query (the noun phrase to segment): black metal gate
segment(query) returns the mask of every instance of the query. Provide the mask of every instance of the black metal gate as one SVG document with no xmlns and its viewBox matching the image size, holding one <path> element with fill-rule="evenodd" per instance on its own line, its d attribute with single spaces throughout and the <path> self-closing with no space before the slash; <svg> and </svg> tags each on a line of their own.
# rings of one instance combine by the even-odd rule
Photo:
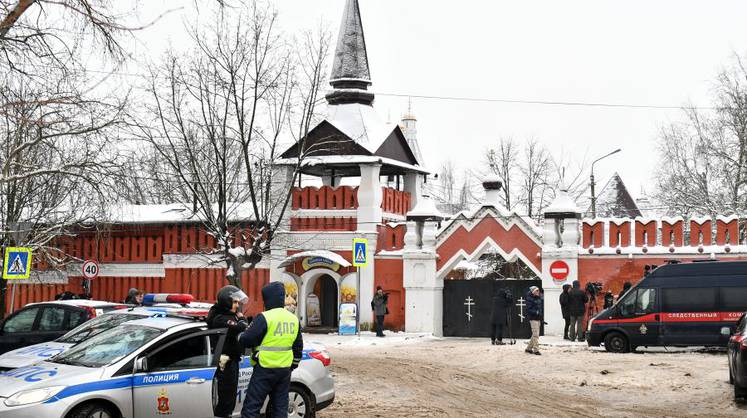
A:
<svg viewBox="0 0 747 418">
<path fill-rule="evenodd" d="M 510 327 L 504 328 L 504 337 L 527 338 L 531 337 L 531 330 L 526 315 L 526 295 L 530 286 L 536 286 L 541 287 L 541 280 L 495 280 L 474 279 L 470 280 L 445 280 L 443 295 L 443 332 L 445 336 L 470 337 L 491 337 L 491 316 L 492 298 L 500 288 L 506 288 L 513 296 L 514 300 L 513 307 L 509 309 Z"/>
</svg>

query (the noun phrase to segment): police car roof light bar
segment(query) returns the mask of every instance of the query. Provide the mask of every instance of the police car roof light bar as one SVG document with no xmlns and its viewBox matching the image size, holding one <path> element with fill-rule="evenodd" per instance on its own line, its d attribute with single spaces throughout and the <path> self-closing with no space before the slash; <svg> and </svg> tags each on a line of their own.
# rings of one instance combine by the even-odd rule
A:
<svg viewBox="0 0 747 418">
<path fill-rule="evenodd" d="M 177 304 L 186 305 L 194 301 L 194 297 L 189 294 L 171 294 L 164 293 L 160 294 L 144 294 L 142 304 L 145 306 L 149 306 L 160 303 L 173 303 Z"/>
</svg>

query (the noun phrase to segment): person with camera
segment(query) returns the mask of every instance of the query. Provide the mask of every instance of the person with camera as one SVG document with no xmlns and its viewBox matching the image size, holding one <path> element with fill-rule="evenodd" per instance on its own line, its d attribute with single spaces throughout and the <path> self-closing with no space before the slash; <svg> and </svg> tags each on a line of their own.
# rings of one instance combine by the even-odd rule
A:
<svg viewBox="0 0 747 418">
<path fill-rule="evenodd" d="M 530 354 L 540 355 L 539 348 L 539 338 L 541 323 L 543 319 L 543 299 L 539 287 L 535 286 L 531 286 L 526 296 L 527 319 L 529 319 L 531 331 L 531 337 L 529 342 L 525 351 Z"/>
<path fill-rule="evenodd" d="M 507 310 L 513 302 L 513 298 L 510 292 L 504 288 L 500 288 L 492 298 L 491 327 L 492 332 L 491 339 L 491 345 L 503 345 L 502 339 L 504 327 L 508 320 Z"/>
<path fill-rule="evenodd" d="M 581 290 L 579 281 L 575 280 L 572 284 L 572 289 L 569 295 L 569 311 L 571 319 L 570 322 L 569 339 L 573 342 L 577 337 L 579 342 L 583 341 L 583 330 L 582 326 L 587 303 L 589 299 L 585 291 Z"/>
<path fill-rule="evenodd" d="M 376 337 L 384 337 L 383 328 L 384 319 L 385 315 L 389 313 L 387 305 L 388 301 L 388 293 L 384 293 L 381 286 L 377 286 L 377 290 L 371 302 L 371 306 L 376 318 Z"/>
</svg>

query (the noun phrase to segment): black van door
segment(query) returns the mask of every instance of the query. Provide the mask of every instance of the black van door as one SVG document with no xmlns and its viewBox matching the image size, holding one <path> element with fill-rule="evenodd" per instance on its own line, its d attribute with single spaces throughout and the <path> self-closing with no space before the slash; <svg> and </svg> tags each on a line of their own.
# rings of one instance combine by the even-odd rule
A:
<svg viewBox="0 0 747 418">
<path fill-rule="evenodd" d="M 624 330 L 627 335 L 632 346 L 657 346 L 660 342 L 660 319 L 656 288 L 637 288 L 628 292 L 620 303 L 617 304 L 619 315 L 619 327 Z"/>
<path fill-rule="evenodd" d="M 717 303 L 718 287 L 712 287 L 690 288 L 676 287 L 661 288 L 662 312 L 662 345 L 681 345 L 685 346 L 700 345 L 718 345 L 721 333 L 721 320 Z"/>
</svg>

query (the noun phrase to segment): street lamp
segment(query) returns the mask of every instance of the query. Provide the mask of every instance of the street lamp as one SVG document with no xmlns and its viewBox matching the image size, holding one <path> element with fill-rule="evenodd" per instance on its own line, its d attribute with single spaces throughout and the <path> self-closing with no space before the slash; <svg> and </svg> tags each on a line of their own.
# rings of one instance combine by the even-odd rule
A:
<svg viewBox="0 0 747 418">
<path fill-rule="evenodd" d="M 594 169 L 594 165 L 601 160 L 608 157 L 620 152 L 622 149 L 617 149 L 599 158 L 592 162 L 591 169 L 590 181 L 591 193 L 591 200 L 592 218 L 596 218 L 596 205 L 595 184 Z"/>
</svg>

